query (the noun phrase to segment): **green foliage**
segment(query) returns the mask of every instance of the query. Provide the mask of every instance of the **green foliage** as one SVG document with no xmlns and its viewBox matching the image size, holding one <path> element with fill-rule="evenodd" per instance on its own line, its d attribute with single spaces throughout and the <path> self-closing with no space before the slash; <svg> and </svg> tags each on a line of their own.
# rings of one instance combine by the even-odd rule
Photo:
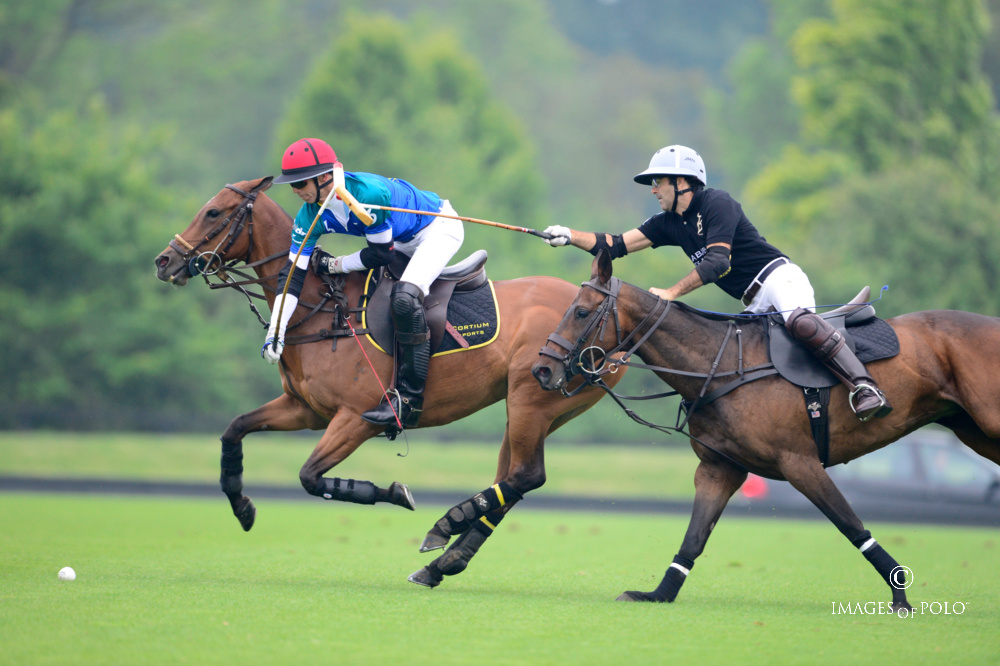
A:
<svg viewBox="0 0 1000 666">
<path fill-rule="evenodd" d="M 198 325 L 197 310 L 179 302 L 165 305 L 152 274 L 152 260 L 168 238 L 158 221 L 177 216 L 180 202 L 156 185 L 155 161 L 148 160 L 168 138 L 113 123 L 97 99 L 83 118 L 67 113 L 53 113 L 39 126 L 30 126 L 13 108 L 0 113 L 0 224 L 0 320 L 0 345 L 4 350 L 0 386 L 0 425 L 58 422 L 79 427 L 150 426 L 165 414 L 231 405 L 219 373 L 234 371 L 210 339 L 190 340 L 187 333 Z"/>
<path fill-rule="evenodd" d="M 801 113 L 801 132 L 746 187 L 747 206 L 754 218 L 766 220 L 780 229 L 779 241 L 809 273 L 822 303 L 852 297 L 863 283 L 892 285 L 882 314 L 940 307 L 967 309 L 994 314 L 999 311 L 990 296 L 997 283 L 991 254 L 1000 248 L 1000 234 L 990 222 L 1000 195 L 997 178 L 1000 129 L 994 101 L 980 63 L 988 18 L 979 0 L 949 2 L 829 0 L 827 15 L 817 10 L 812 18 L 799 24 L 790 38 L 795 67 L 790 86 Z M 761 91 L 781 80 L 762 72 L 745 85 Z M 735 66 L 751 73 L 755 55 L 749 50 Z"/>
<path fill-rule="evenodd" d="M 854 155 L 867 173 L 906 163 L 926 154 L 955 162 L 958 169 L 981 183 L 980 154 L 987 136 L 995 146 L 992 93 L 981 71 L 981 45 L 989 24 L 980 0 L 959 0 L 943 3 L 933 0 L 915 0 L 908 2 L 857 0 L 832 0 L 833 19 L 811 21 L 800 27 L 792 42 L 801 73 L 792 88 L 804 111 L 804 140 L 814 145 L 830 147 Z"/>
<path fill-rule="evenodd" d="M 348 171 L 365 171 L 406 179 L 418 187 L 434 191 L 452 202 L 460 214 L 481 217 L 466 211 L 488 211 L 492 219 L 531 227 L 542 220 L 543 179 L 534 162 L 532 145 L 520 123 L 491 96 L 487 82 L 473 60 L 463 53 L 455 40 L 445 32 L 414 40 L 408 28 L 389 16 L 365 17 L 354 15 L 346 23 L 346 34 L 318 63 L 278 131 L 276 153 L 301 136 L 320 136 L 332 145 Z M 514 273 L 511 263 L 517 256 L 513 234 L 491 230 L 488 247 L 512 250 L 494 253 L 493 265 Z M 475 240 L 488 240 L 480 231 L 468 230 Z"/>
<path fill-rule="evenodd" d="M 883 285 L 891 286 L 878 310 L 881 316 L 892 316 L 916 309 L 962 309 L 998 316 L 1000 311 L 995 295 L 1000 287 L 996 258 L 1000 252 L 1000 236 L 994 223 L 996 203 L 959 176 L 948 162 L 926 158 L 909 165 L 864 178 L 854 178 L 826 192 L 837 206 L 828 206 L 816 214 L 814 235 L 799 257 L 813 278 L 814 286 L 827 302 L 845 302 L 866 282 L 876 290 Z M 839 267 L 837 271 L 820 270 L 829 264 Z"/>
</svg>

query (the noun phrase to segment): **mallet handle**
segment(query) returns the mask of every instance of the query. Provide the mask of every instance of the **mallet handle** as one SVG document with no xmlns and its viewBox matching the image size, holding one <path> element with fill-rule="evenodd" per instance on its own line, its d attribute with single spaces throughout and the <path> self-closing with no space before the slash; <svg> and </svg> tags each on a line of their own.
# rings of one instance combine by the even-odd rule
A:
<svg viewBox="0 0 1000 666">
<path fill-rule="evenodd" d="M 377 205 L 366 205 L 367 208 L 381 210 L 414 214 L 428 216 L 441 217 L 494 227 L 526 233 L 545 239 L 552 239 L 551 235 L 544 232 L 528 228 L 500 223 L 482 219 L 435 212 L 431 212 Z"/>
</svg>

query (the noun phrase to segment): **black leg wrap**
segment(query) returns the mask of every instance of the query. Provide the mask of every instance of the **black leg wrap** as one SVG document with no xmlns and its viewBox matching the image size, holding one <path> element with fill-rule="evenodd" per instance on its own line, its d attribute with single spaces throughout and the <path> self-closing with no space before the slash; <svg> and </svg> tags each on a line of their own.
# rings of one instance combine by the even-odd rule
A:
<svg viewBox="0 0 1000 666">
<path fill-rule="evenodd" d="M 694 561 L 676 554 L 671 566 L 667 569 L 661 582 L 655 591 L 650 594 L 655 600 L 660 601 L 674 602 L 689 572 L 694 565 Z"/>
<path fill-rule="evenodd" d="M 903 571 L 893 557 L 878 544 L 874 545 L 863 552 L 864 556 L 874 567 L 887 583 L 894 590 L 901 589 L 905 583 L 902 575 Z M 894 576 L 899 578 L 899 580 L 893 580 Z"/>
<path fill-rule="evenodd" d="M 336 500 L 368 505 L 376 504 L 378 488 L 369 481 L 360 481 L 351 479 L 329 478 L 323 477 L 315 493 L 327 500 Z"/>
<path fill-rule="evenodd" d="M 243 459 L 242 444 L 229 442 L 222 437 L 221 441 L 222 445 L 220 484 L 222 491 L 228 495 L 242 494 L 243 487 L 242 480 L 243 467 L 242 463 Z"/>
<path fill-rule="evenodd" d="M 658 587 L 653 592 L 627 591 L 620 595 L 617 601 L 674 602 L 690 570 L 694 566 L 694 561 L 677 554 L 670 567 L 666 570 L 665 574 Z"/>
<path fill-rule="evenodd" d="M 523 496 L 508 484 L 502 481 L 450 509 L 436 524 L 437 531 L 446 536 L 450 536 L 464 532 L 470 528 L 474 523 L 487 514 L 493 512 L 503 506 L 519 501 Z"/>
<path fill-rule="evenodd" d="M 471 529 L 465 533 L 442 555 L 435 562 L 438 571 L 447 576 L 455 575 L 465 570 L 469 562 L 489 536 L 477 529 Z"/>
</svg>

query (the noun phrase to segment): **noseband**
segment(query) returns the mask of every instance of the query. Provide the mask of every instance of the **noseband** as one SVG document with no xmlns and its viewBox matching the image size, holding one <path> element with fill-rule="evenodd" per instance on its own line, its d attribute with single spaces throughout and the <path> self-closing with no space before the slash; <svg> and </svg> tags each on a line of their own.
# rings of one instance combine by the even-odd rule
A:
<svg viewBox="0 0 1000 666">
<path fill-rule="evenodd" d="M 538 354 L 551 357 L 562 363 L 567 380 L 579 374 L 584 376 L 584 384 L 571 392 L 567 392 L 564 386 L 561 390 L 568 397 L 573 396 L 588 385 L 598 384 L 603 375 L 617 372 L 620 366 L 628 363 L 629 358 L 648 338 L 665 318 L 670 310 L 672 302 L 660 300 L 626 338 L 622 338 L 617 305 L 618 295 L 623 283 L 617 277 L 610 277 L 607 288 L 599 285 L 596 278 L 581 284 L 605 295 L 605 299 L 589 318 L 575 344 L 554 332 L 546 340 L 568 351 L 562 355 L 545 345 Z M 609 317 L 614 320 L 616 343 L 612 349 L 606 350 L 596 343 L 603 340 Z M 608 358 L 622 351 L 645 326 L 646 332 L 622 358 L 608 362 Z M 650 319 L 654 320 L 650 326 L 646 326 Z"/>
<path fill-rule="evenodd" d="M 253 221 L 252 215 L 255 200 L 260 191 L 260 184 L 248 192 L 228 183 L 225 187 L 243 196 L 243 200 L 237 208 L 196 245 L 192 245 L 178 234 L 167 245 L 178 253 L 185 262 L 190 276 L 194 277 L 200 274 L 213 275 L 223 268 L 224 257 L 245 227 L 248 233 L 248 245 L 245 258 L 238 259 L 233 262 L 243 261 L 249 263 L 252 249 Z M 206 250 L 200 249 L 222 233 L 228 227 L 228 232 L 213 248 Z"/>
</svg>

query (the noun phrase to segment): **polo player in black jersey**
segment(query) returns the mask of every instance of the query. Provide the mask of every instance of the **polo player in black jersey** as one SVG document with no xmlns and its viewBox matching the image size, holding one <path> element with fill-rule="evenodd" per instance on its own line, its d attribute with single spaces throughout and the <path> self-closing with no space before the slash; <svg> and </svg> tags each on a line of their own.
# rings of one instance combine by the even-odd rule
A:
<svg viewBox="0 0 1000 666">
<path fill-rule="evenodd" d="M 782 315 L 790 333 L 828 367 L 850 390 L 850 406 L 861 421 L 890 414 L 892 407 L 864 366 L 845 343 L 845 338 L 816 313 L 814 291 L 805 273 L 784 254 L 765 240 L 744 213 L 740 204 L 727 192 L 707 187 L 706 169 L 701 156 L 689 147 L 672 145 L 655 152 L 646 170 L 633 177 L 637 183 L 651 186 L 662 210 L 638 227 L 620 235 L 577 231 L 556 224 L 544 230 L 554 238 L 546 241 L 552 246 L 572 245 L 596 255 L 603 248 L 613 259 L 647 248 L 668 245 L 682 247 L 696 267 L 669 289 L 652 288 L 648 290 L 664 299 L 675 300 L 706 284 L 715 283 L 727 293 L 742 302 L 748 313 L 763 313 L 774 309 Z"/>
</svg>

